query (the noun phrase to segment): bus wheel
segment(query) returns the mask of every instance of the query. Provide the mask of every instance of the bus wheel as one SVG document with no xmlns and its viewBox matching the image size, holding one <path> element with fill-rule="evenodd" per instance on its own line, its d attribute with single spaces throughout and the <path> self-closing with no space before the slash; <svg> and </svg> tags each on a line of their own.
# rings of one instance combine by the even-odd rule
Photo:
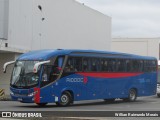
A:
<svg viewBox="0 0 160 120">
<path fill-rule="evenodd" d="M 135 89 L 130 89 L 128 99 L 128 101 L 132 102 L 136 100 L 137 98 L 137 93 Z"/>
<path fill-rule="evenodd" d="M 72 94 L 71 96 L 70 92 L 67 91 L 63 92 L 60 98 L 60 102 L 55 103 L 60 106 L 67 106 L 71 104 L 72 102 Z"/>
<path fill-rule="evenodd" d="M 157 97 L 160 97 L 160 94 L 157 94 Z"/>
<path fill-rule="evenodd" d="M 113 99 L 104 99 L 105 102 L 111 103 L 115 101 L 114 97 Z"/>
<path fill-rule="evenodd" d="M 36 103 L 38 106 L 43 107 L 47 105 L 47 103 Z"/>
</svg>

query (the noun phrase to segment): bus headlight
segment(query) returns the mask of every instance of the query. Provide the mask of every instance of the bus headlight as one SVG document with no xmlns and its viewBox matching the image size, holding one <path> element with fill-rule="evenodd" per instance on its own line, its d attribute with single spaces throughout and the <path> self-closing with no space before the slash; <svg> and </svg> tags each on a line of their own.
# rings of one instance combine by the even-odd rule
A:
<svg viewBox="0 0 160 120">
<path fill-rule="evenodd" d="M 36 92 L 29 93 L 28 96 L 31 97 L 35 95 L 38 91 L 34 91 Z"/>
<path fill-rule="evenodd" d="M 11 91 L 10 90 L 10 95 L 14 95 L 15 94 Z"/>
</svg>

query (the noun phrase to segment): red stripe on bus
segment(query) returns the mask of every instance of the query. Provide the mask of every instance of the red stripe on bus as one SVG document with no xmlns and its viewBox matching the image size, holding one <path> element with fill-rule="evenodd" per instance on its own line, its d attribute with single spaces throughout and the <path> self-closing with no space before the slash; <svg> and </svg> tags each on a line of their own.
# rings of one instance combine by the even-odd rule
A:
<svg viewBox="0 0 160 120">
<path fill-rule="evenodd" d="M 88 77 L 92 77 L 103 78 L 116 78 L 129 77 L 137 76 L 141 74 L 144 74 L 142 73 L 89 73 L 79 72 L 81 73 L 77 73 L 77 74 Z"/>
<path fill-rule="evenodd" d="M 40 103 L 40 88 L 34 88 L 35 95 L 34 96 L 34 102 L 36 103 Z"/>
</svg>

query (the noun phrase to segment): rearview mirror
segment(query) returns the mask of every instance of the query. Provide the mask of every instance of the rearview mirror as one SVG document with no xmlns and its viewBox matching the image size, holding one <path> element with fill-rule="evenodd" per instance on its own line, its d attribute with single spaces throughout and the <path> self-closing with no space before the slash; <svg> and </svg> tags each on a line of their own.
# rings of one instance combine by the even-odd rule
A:
<svg viewBox="0 0 160 120">
<path fill-rule="evenodd" d="M 37 73 L 38 71 L 39 66 L 43 64 L 49 63 L 51 61 L 49 60 L 47 61 L 39 62 L 35 64 L 33 69 L 33 73 Z"/>
<path fill-rule="evenodd" d="M 15 61 L 9 61 L 11 62 L 6 62 L 3 67 L 3 73 L 6 73 L 6 69 L 8 65 L 15 63 Z"/>
</svg>

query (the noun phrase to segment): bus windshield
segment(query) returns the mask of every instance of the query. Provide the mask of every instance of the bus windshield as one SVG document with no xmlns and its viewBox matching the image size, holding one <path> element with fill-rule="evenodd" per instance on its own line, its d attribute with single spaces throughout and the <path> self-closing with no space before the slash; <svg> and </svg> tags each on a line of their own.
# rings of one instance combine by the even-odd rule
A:
<svg viewBox="0 0 160 120">
<path fill-rule="evenodd" d="M 11 80 L 11 86 L 18 87 L 32 87 L 38 84 L 39 77 L 38 73 L 36 74 L 33 73 L 33 69 L 34 65 L 39 61 L 17 61 L 15 64 L 12 75 Z"/>
</svg>

